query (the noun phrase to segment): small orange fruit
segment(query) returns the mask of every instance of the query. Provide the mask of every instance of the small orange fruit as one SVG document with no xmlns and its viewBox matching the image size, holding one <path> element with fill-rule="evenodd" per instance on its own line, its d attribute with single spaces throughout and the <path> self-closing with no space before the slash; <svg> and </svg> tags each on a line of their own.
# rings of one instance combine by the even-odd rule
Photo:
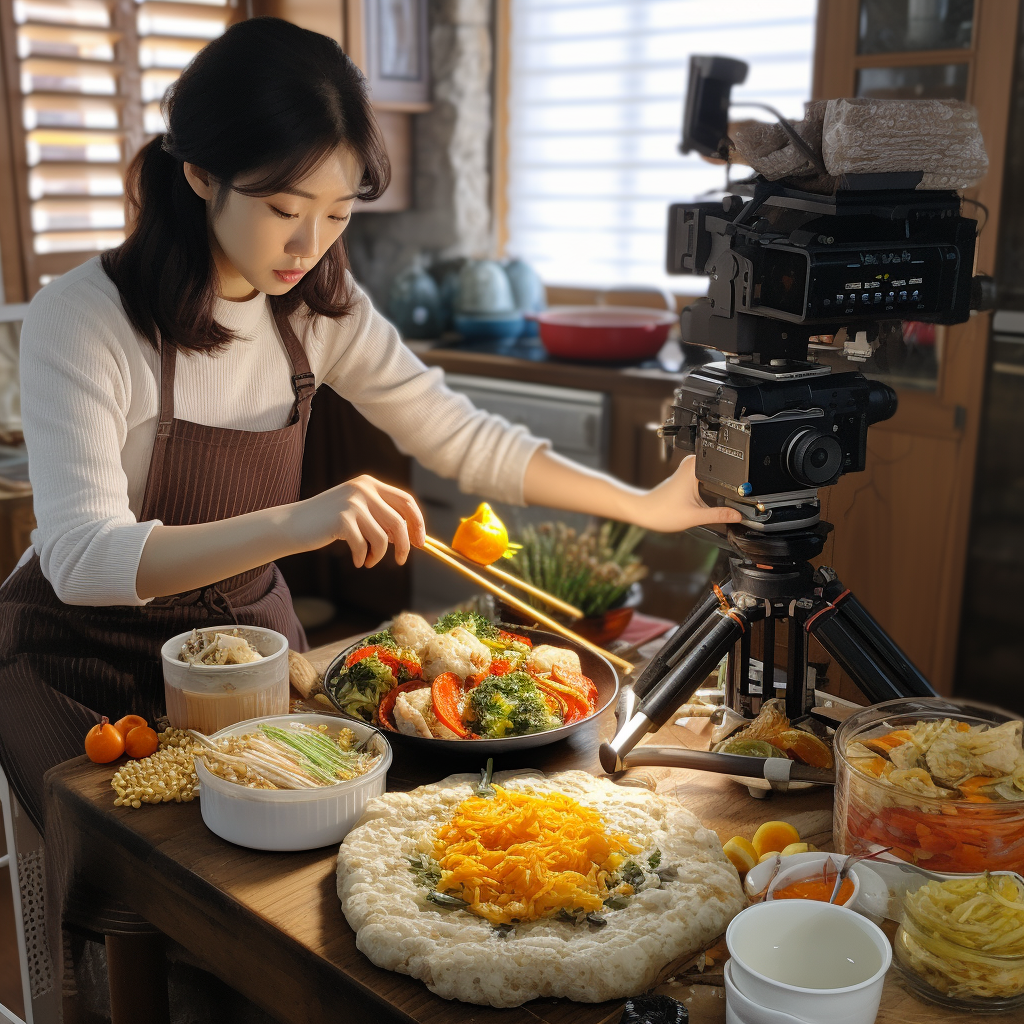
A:
<svg viewBox="0 0 1024 1024">
<path fill-rule="evenodd" d="M 121 719 L 114 723 L 114 727 L 121 733 L 122 737 L 127 738 L 129 732 L 134 728 L 148 725 L 146 719 L 137 715 L 131 714 L 121 718 Z"/>
<path fill-rule="evenodd" d="M 138 759 L 148 757 L 156 751 L 159 745 L 158 734 L 151 728 L 143 724 L 129 731 L 125 739 L 124 748 L 129 757 Z"/>
<path fill-rule="evenodd" d="M 778 852 L 793 843 L 800 843 L 800 837 L 795 827 L 787 822 L 781 821 L 769 821 L 759 826 L 752 839 L 752 845 L 758 856 L 762 856 L 767 852 L 773 851 Z"/>
<path fill-rule="evenodd" d="M 86 754 L 94 763 L 108 763 L 118 758 L 124 751 L 124 738 L 115 726 L 110 723 L 107 717 L 103 716 L 100 723 L 92 727 L 86 735 L 84 745 Z"/>
</svg>

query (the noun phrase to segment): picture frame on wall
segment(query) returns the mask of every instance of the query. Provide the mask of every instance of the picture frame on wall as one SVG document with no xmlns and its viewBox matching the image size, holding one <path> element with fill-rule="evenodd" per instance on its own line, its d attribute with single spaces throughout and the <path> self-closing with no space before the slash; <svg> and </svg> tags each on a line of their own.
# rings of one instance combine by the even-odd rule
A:
<svg viewBox="0 0 1024 1024">
<path fill-rule="evenodd" d="M 429 102 L 429 78 L 427 0 L 365 0 L 367 77 L 373 104 L 416 104 Z"/>
</svg>

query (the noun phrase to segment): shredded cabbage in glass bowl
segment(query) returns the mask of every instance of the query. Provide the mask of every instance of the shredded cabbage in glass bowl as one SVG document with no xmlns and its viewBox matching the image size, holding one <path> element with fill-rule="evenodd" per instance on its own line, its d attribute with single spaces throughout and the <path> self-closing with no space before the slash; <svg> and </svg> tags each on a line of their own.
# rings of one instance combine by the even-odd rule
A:
<svg viewBox="0 0 1024 1024">
<path fill-rule="evenodd" d="M 943 881 L 933 880 L 904 897 L 904 915 L 894 943 L 895 962 L 915 990 L 930 1000 L 964 1009 L 1004 1010 L 1024 1005 L 1024 879 L 1012 873 L 987 874 Z"/>
</svg>

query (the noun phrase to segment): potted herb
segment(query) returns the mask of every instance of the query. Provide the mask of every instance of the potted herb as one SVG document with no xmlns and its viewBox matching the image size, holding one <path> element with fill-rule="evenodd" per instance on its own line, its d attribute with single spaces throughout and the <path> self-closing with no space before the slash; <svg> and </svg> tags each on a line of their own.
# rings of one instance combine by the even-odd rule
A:
<svg viewBox="0 0 1024 1024">
<path fill-rule="evenodd" d="M 586 616 L 581 620 L 564 620 L 572 629 L 593 642 L 606 645 L 625 630 L 641 597 L 639 582 L 648 572 L 635 551 L 647 531 L 632 525 L 607 520 L 590 526 L 581 532 L 560 522 L 526 526 L 516 539 L 520 546 L 509 558 L 510 568 L 524 580 L 579 608 Z M 529 602 L 550 615 L 552 611 L 536 599 Z M 506 619 L 512 612 L 505 605 L 501 611 Z"/>
</svg>

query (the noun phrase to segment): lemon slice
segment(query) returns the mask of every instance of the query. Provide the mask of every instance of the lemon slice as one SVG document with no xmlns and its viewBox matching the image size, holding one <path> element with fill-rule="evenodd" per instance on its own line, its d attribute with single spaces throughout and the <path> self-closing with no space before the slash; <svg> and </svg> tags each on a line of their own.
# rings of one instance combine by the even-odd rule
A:
<svg viewBox="0 0 1024 1024">
<path fill-rule="evenodd" d="M 800 835 L 794 826 L 787 822 L 781 821 L 770 821 L 761 825 L 754 834 L 752 841 L 752 846 L 759 856 L 770 851 L 779 852 L 787 846 L 801 841 Z"/>
<path fill-rule="evenodd" d="M 757 854 L 751 843 L 743 837 L 735 836 L 723 845 L 723 852 L 736 868 L 741 878 L 758 862 Z"/>
</svg>

